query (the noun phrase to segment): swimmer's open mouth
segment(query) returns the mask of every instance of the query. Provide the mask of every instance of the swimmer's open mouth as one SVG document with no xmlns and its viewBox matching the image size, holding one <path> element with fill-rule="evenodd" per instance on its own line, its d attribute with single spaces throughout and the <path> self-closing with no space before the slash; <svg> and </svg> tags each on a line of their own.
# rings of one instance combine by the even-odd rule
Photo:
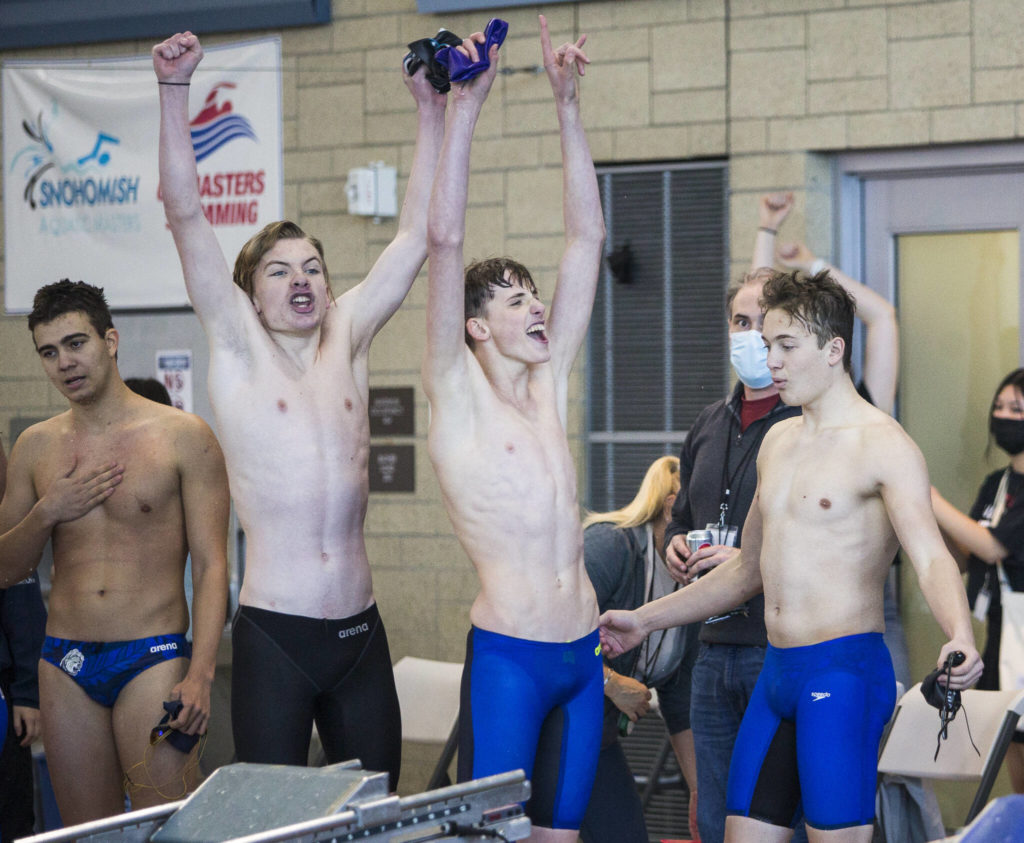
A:
<svg viewBox="0 0 1024 843">
<path fill-rule="evenodd" d="M 292 307 L 299 312 L 307 312 L 311 310 L 313 306 L 313 298 L 310 294 L 304 293 L 300 293 L 292 296 L 289 300 Z"/>
<path fill-rule="evenodd" d="M 531 326 L 527 330 L 527 334 L 533 339 L 543 343 L 547 343 L 548 339 L 545 332 L 545 325 L 542 321 L 541 323 L 537 323 Z"/>
<path fill-rule="evenodd" d="M 85 380 L 85 376 L 75 376 L 65 380 L 64 382 L 66 386 L 71 388 L 75 388 L 81 385 Z"/>
</svg>

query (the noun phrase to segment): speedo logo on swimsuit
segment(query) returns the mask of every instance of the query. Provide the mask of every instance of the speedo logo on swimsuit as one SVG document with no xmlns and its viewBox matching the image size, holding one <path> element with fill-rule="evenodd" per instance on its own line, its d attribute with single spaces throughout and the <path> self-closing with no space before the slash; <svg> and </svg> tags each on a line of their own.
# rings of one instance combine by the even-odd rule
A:
<svg viewBox="0 0 1024 843">
<path fill-rule="evenodd" d="M 73 648 L 64 655 L 60 662 L 59 667 L 64 671 L 71 676 L 76 676 L 81 670 L 86 659 L 79 649 Z"/>
<path fill-rule="evenodd" d="M 811 692 L 812 700 L 815 701 L 819 701 L 823 699 L 828 698 L 831 696 L 830 692 Z"/>
<path fill-rule="evenodd" d="M 151 654 L 168 651 L 175 651 L 179 648 L 177 643 L 171 642 L 173 643 L 168 643 L 151 646 L 149 650 Z"/>
<path fill-rule="evenodd" d="M 342 639 L 348 637 L 369 631 L 369 625 L 365 621 L 364 623 L 338 631 L 338 637 Z"/>
</svg>

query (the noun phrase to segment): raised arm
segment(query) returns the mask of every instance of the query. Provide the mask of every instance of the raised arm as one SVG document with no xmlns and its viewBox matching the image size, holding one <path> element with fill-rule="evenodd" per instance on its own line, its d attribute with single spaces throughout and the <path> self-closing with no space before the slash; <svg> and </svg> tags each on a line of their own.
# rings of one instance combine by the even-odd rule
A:
<svg viewBox="0 0 1024 843">
<path fill-rule="evenodd" d="M 894 425 L 894 429 L 885 433 L 876 440 L 881 495 L 897 536 L 915 568 L 923 595 L 948 640 L 941 649 L 937 664 L 941 666 L 950 652 L 959 650 L 967 656 L 964 663 L 952 671 L 952 687 L 961 689 L 972 686 L 981 676 L 982 663 L 975 646 L 968 605 L 960 573 L 941 536 L 932 511 L 927 471 L 923 457 L 909 437 Z"/>
<path fill-rule="evenodd" d="M 784 243 L 779 247 L 778 256 L 780 263 L 790 269 L 797 269 L 807 274 L 825 270 L 856 299 L 856 313 L 866 327 L 864 353 L 863 378 L 874 405 L 890 415 L 894 411 L 899 369 L 899 340 L 897 314 L 893 305 L 873 290 L 812 253 L 804 243 Z"/>
<path fill-rule="evenodd" d="M 191 734 L 206 732 L 210 711 L 210 691 L 214 677 L 217 651 L 224 626 L 228 591 L 226 551 L 229 509 L 228 481 L 221 449 L 211 429 L 199 417 L 185 417 L 187 424 L 177 439 L 181 477 L 181 488 L 189 551 L 191 555 L 194 597 L 192 610 L 193 650 L 188 672 L 173 690 L 171 696 L 182 701 L 183 707 L 174 725 Z"/>
<path fill-rule="evenodd" d="M 752 272 L 765 267 L 770 268 L 774 267 L 776 239 L 779 229 L 793 207 L 794 199 L 792 192 L 766 194 L 760 197 L 758 208 L 758 228 L 755 238 L 750 270 Z"/>
<path fill-rule="evenodd" d="M 543 63 L 553 92 L 560 129 L 563 176 L 563 211 L 566 245 L 559 267 L 556 287 L 548 321 L 551 355 L 557 382 L 563 391 L 567 386 L 568 375 L 587 331 L 598 280 L 605 230 L 595 170 L 581 119 L 578 77 L 584 75 L 589 60 L 582 51 L 586 36 L 553 50 L 545 16 L 539 16 Z"/>
<path fill-rule="evenodd" d="M 190 32 L 177 34 L 152 48 L 152 58 L 159 88 L 160 110 L 159 173 L 164 210 L 177 248 L 190 300 L 211 342 L 232 342 L 242 333 L 241 312 L 251 307 L 244 294 L 231 280 L 231 274 L 219 244 L 201 206 L 195 157 L 189 127 L 189 87 L 191 76 L 204 56 L 198 38 Z"/>
<path fill-rule="evenodd" d="M 475 126 L 497 71 L 498 50 L 495 45 L 490 53 L 490 68 L 468 82 L 452 86 L 443 143 L 432 190 L 427 221 L 428 266 L 427 337 L 423 374 L 425 387 L 431 399 L 443 390 L 450 397 L 465 396 L 463 387 L 467 366 L 467 348 L 465 342 L 465 321 L 463 256 L 471 145 Z M 482 33 L 478 33 L 463 43 L 474 60 L 478 57 L 476 44 L 483 41 Z"/>
<path fill-rule="evenodd" d="M 431 192 L 444 133 L 446 96 L 437 93 L 426 79 L 425 65 L 411 77 L 403 72 L 404 81 L 416 101 L 418 121 L 415 151 L 405 196 L 399 218 L 396 236 L 380 255 L 364 281 L 352 290 L 352 356 L 367 353 L 372 339 L 399 307 L 408 293 L 427 256 L 427 219 Z"/>
<path fill-rule="evenodd" d="M 65 474 L 52 482 L 42 497 L 37 497 L 32 471 L 46 445 L 44 437 L 29 430 L 22 434 L 12 451 L 7 473 L 7 486 L 0 508 L 0 588 L 6 588 L 22 580 L 37 566 L 43 550 L 55 527 L 60 523 L 75 520 L 103 502 L 114 492 L 123 475 L 123 467 L 114 463 L 96 466 L 73 464 Z"/>
</svg>

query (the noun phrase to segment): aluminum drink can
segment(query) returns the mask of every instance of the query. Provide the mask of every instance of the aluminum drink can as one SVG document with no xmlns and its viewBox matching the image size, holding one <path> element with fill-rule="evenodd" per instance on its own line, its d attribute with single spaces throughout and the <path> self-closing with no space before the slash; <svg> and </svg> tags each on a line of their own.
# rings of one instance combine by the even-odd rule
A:
<svg viewBox="0 0 1024 843">
<path fill-rule="evenodd" d="M 711 531 L 706 529 L 702 530 L 690 530 L 686 535 L 686 542 L 691 553 L 695 552 L 701 548 L 712 545 L 714 537 Z"/>
</svg>

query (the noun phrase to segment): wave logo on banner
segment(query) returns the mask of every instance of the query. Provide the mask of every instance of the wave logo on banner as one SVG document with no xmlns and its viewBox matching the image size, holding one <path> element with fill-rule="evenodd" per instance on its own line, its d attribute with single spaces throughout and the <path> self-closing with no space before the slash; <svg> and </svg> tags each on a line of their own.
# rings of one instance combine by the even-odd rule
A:
<svg viewBox="0 0 1024 843">
<path fill-rule="evenodd" d="M 104 131 L 98 131 L 90 147 L 71 152 L 57 149 L 51 139 L 43 114 L 39 112 L 34 122 L 24 119 L 20 125 L 30 141 L 14 153 L 10 169 L 12 173 L 20 172 L 25 181 L 23 199 L 30 209 L 133 204 L 138 202 L 139 175 L 109 175 L 105 169 L 111 162 L 111 149 L 120 144 L 120 139 Z"/>
<path fill-rule="evenodd" d="M 235 114 L 231 100 L 225 98 L 220 102 L 222 89 L 234 89 L 236 85 L 230 82 L 221 82 L 214 86 L 206 98 L 203 109 L 190 123 L 192 141 L 197 163 L 201 161 L 226 144 L 238 138 L 249 138 L 257 142 L 257 137 L 250 122 L 243 115 Z"/>
</svg>

